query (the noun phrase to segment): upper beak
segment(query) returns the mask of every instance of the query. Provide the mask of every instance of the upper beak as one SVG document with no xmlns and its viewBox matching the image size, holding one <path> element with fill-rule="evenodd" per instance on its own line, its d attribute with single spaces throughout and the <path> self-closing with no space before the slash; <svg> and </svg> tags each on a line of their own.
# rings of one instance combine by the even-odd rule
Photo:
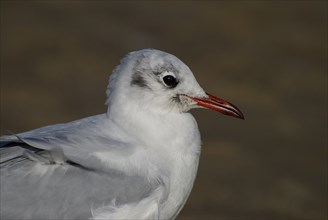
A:
<svg viewBox="0 0 328 220">
<path fill-rule="evenodd" d="M 216 97 L 210 94 L 206 93 L 208 96 L 208 98 L 204 98 L 188 97 L 190 98 L 194 101 L 195 101 L 197 105 L 205 108 L 214 110 L 226 115 L 232 116 L 237 118 L 244 119 L 244 115 L 243 114 L 237 107 L 230 103 L 222 99 Z"/>
</svg>

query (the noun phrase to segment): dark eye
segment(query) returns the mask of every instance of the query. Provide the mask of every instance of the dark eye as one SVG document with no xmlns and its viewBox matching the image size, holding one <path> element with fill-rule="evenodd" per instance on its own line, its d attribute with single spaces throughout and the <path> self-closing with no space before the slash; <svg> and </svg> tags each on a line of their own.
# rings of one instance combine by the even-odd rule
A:
<svg viewBox="0 0 328 220">
<path fill-rule="evenodd" d="M 167 86 L 171 88 L 177 87 L 176 86 L 178 83 L 177 79 L 173 76 L 171 75 L 167 75 L 163 77 L 163 80 L 166 85 Z"/>
</svg>

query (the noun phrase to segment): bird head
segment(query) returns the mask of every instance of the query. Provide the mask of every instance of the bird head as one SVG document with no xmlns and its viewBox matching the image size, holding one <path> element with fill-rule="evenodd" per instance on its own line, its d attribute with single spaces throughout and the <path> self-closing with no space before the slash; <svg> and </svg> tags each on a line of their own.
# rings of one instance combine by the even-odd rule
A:
<svg viewBox="0 0 328 220">
<path fill-rule="evenodd" d="M 153 49 L 145 49 L 138 51 L 132 52 L 122 59 L 120 64 L 112 73 L 107 91 L 107 95 L 108 113 L 129 108 L 135 110 L 145 110 L 151 112 L 163 113 L 172 112 L 183 113 L 195 108 L 205 108 L 214 110 L 227 115 L 243 119 L 244 117 L 240 110 L 230 103 L 207 93 L 201 88 L 188 66 L 176 57 L 168 53 Z"/>
</svg>

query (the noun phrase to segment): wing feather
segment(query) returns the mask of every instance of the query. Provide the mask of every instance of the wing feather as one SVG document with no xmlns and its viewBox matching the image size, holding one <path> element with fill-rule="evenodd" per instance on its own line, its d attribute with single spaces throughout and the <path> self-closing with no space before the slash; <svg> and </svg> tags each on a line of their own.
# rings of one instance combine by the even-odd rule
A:
<svg viewBox="0 0 328 220">
<path fill-rule="evenodd" d="M 145 199 L 149 200 L 150 195 L 158 189 L 160 183 L 149 180 L 142 176 L 127 174 L 114 168 L 107 167 L 104 171 L 101 161 L 93 157 L 93 153 L 99 151 L 105 151 L 121 154 L 122 158 L 127 157 L 133 153 L 133 143 L 124 142 L 124 132 L 119 135 L 115 134 L 119 128 L 102 124 L 107 122 L 104 114 L 65 124 L 50 126 L 15 135 L 0 137 L 0 190 L 1 199 L 0 208 L 1 212 L 0 218 L 39 219 L 87 219 L 92 217 L 92 210 L 96 210 L 114 202 L 117 207 L 127 207 L 131 204 L 137 204 Z M 113 212 L 121 209 L 116 208 Z"/>
</svg>

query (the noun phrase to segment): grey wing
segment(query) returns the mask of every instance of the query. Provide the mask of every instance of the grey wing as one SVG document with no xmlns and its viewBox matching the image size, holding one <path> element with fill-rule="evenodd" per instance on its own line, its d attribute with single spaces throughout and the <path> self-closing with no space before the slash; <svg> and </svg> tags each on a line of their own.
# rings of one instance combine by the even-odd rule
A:
<svg viewBox="0 0 328 220">
<path fill-rule="evenodd" d="M 18 144 L 21 147 L 31 150 L 31 152 L 40 151 L 46 151 L 49 160 L 56 163 L 62 163 L 67 161 L 76 163 L 90 169 L 102 169 L 103 164 L 93 158 L 96 152 L 111 152 L 119 156 L 125 157 L 130 155 L 134 152 L 135 148 L 138 144 L 115 124 L 110 121 L 105 114 L 102 114 L 64 124 L 60 124 L 48 126 L 33 130 L 24 133 L 13 135 L 0 137 L 0 148 L 8 148 Z"/>
<path fill-rule="evenodd" d="M 133 177 L 118 173 L 113 172 L 106 175 L 99 173 L 85 170 L 75 167 L 32 167 L 36 165 L 24 160 L 22 168 L 12 170 L 8 172 L 1 173 L 1 219 L 13 218 L 24 219 L 87 219 L 92 217 L 92 211 L 100 207 L 111 204 L 115 201 L 115 206 L 137 202 L 149 196 L 153 190 L 153 186 L 143 178 L 135 176 Z M 35 169 L 35 171 L 30 170 Z"/>
<path fill-rule="evenodd" d="M 7 160 L 2 157 L 2 161 L 0 169 L 0 193 L 1 199 L 0 208 L 1 212 L 0 217 L 2 219 L 12 218 L 21 219 L 87 219 L 93 216 L 91 211 L 110 204 L 114 202 L 115 206 L 120 206 L 125 204 L 138 202 L 147 197 L 158 187 L 148 182 L 145 178 L 138 176 L 129 176 L 114 170 L 106 170 L 106 173 L 100 171 L 90 170 L 73 163 L 57 164 L 53 164 L 47 158 L 45 152 L 30 152 L 38 159 L 43 158 L 42 161 L 31 160 L 24 150 L 18 147 L 4 149 Z M 11 159 L 8 154 L 14 155 Z"/>
<path fill-rule="evenodd" d="M 90 163 L 84 163 L 83 159 L 87 154 L 79 153 L 71 160 L 71 154 L 67 157 L 62 149 L 62 145 L 58 141 L 59 152 L 54 153 L 57 145 L 45 138 L 31 135 L 21 138 L 20 135 L 3 137 L 0 143 L 0 211 L 0 219 L 87 219 L 93 216 L 92 210 L 102 210 L 102 207 L 117 207 L 129 204 L 137 203 L 149 197 L 158 187 L 158 183 L 150 183 L 145 177 L 126 175 L 125 173 L 113 170 L 107 168 L 105 172 L 97 167 L 94 162 Z M 108 212 L 115 212 L 115 208 L 105 211 Z M 58 158 L 63 161 L 62 163 L 58 163 Z M 79 149 L 71 148 L 76 151 Z"/>
</svg>

